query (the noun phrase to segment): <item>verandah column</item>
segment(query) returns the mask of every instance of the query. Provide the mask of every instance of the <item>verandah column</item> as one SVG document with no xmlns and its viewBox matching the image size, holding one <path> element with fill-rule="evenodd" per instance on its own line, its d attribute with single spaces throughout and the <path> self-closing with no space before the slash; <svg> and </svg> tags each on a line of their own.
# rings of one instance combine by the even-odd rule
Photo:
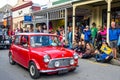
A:
<svg viewBox="0 0 120 80">
<path fill-rule="evenodd" d="M 72 41 L 73 39 L 72 43 L 75 39 L 75 12 L 76 6 L 73 6 L 73 19 L 72 23 L 73 31 L 72 31 L 73 33 L 72 36 L 73 34 Z"/>
<path fill-rule="evenodd" d="M 67 11 L 67 8 L 65 8 L 65 41 L 67 41 L 67 24 L 68 20 L 67 13 L 68 15 Z"/>
<path fill-rule="evenodd" d="M 110 18 L 111 12 L 110 14 L 111 10 L 111 4 L 112 0 L 106 0 L 107 4 L 108 4 L 107 7 L 107 41 L 109 44 L 109 34 L 110 22 Z"/>
</svg>

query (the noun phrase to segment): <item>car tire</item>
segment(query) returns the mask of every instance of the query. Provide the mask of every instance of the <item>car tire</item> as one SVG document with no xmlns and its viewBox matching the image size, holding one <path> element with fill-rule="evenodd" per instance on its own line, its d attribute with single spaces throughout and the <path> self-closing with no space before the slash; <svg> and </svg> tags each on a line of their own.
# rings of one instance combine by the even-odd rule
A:
<svg viewBox="0 0 120 80">
<path fill-rule="evenodd" d="M 36 79 L 40 77 L 40 73 L 36 66 L 34 62 L 30 62 L 29 68 L 29 72 L 30 76 L 34 79 Z"/>
<path fill-rule="evenodd" d="M 16 64 L 15 63 L 15 61 L 14 61 L 11 53 L 9 53 L 9 63 L 12 65 Z"/>
<path fill-rule="evenodd" d="M 10 47 L 9 45 L 6 46 L 8 50 Z"/>
</svg>

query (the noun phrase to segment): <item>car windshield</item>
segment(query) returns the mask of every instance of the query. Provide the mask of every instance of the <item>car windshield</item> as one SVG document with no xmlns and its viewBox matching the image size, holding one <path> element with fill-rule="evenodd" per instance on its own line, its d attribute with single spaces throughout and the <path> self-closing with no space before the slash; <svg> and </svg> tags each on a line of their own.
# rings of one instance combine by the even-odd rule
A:
<svg viewBox="0 0 120 80">
<path fill-rule="evenodd" d="M 61 44 L 57 36 L 31 36 L 30 41 L 32 47 L 36 47 L 45 46 L 61 46 Z"/>
</svg>

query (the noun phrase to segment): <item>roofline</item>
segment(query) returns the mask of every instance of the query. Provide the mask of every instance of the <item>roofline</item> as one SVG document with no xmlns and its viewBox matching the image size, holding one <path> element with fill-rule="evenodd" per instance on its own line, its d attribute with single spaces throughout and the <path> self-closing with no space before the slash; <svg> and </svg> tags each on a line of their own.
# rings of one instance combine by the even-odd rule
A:
<svg viewBox="0 0 120 80">
<path fill-rule="evenodd" d="M 86 0 L 78 0 L 80 1 L 76 1 L 72 2 L 72 5 L 79 2 L 84 2 Z"/>
<path fill-rule="evenodd" d="M 31 1 L 27 3 L 24 3 L 24 4 L 14 7 L 11 9 L 13 12 L 27 7 L 30 6 L 34 5 L 33 4 L 33 2 Z"/>
<path fill-rule="evenodd" d="M 71 8 L 72 7 L 72 3 L 68 3 L 68 4 L 61 5 L 48 8 L 48 9 L 36 11 L 33 12 L 33 15 L 37 13 L 41 13 L 40 12 L 42 13 L 47 12 L 58 11 L 60 9 Z"/>
</svg>

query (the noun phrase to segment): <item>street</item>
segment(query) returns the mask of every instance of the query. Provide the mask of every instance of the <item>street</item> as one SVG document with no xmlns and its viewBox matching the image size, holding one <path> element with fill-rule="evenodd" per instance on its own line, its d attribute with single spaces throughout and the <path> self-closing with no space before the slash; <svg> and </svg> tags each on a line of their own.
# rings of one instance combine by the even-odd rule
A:
<svg viewBox="0 0 120 80">
<path fill-rule="evenodd" d="M 58 75 L 56 74 L 49 75 L 45 74 L 41 74 L 41 77 L 38 79 L 36 80 L 120 80 L 120 66 L 116 66 L 108 64 L 99 63 L 87 60 L 79 59 L 79 66 L 76 70 L 75 72 L 74 72 L 63 74 Z M 10 65 L 8 59 L 8 50 L 0 50 L 0 80 L 33 80 L 30 76 L 28 70 L 24 68 L 17 64 L 15 65 Z"/>
</svg>

